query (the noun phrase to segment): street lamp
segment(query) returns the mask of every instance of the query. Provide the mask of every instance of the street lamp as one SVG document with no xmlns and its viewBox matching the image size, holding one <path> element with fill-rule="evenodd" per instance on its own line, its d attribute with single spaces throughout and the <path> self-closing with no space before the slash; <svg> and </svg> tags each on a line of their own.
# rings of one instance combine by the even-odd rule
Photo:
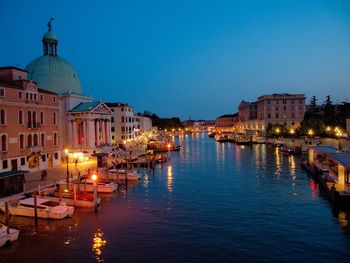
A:
<svg viewBox="0 0 350 263">
<path fill-rule="evenodd" d="M 69 168 L 68 164 L 69 160 L 68 155 L 69 150 L 67 149 L 64 150 L 64 151 L 66 155 L 66 174 L 67 188 L 69 185 Z"/>
<path fill-rule="evenodd" d="M 275 132 L 277 135 L 278 136 L 280 132 L 280 128 L 276 128 L 275 131 Z"/>
<path fill-rule="evenodd" d="M 340 138 L 342 135 L 342 134 L 339 130 L 336 134 L 336 135 L 338 138 L 338 149 L 342 148 L 341 147 Z"/>
</svg>

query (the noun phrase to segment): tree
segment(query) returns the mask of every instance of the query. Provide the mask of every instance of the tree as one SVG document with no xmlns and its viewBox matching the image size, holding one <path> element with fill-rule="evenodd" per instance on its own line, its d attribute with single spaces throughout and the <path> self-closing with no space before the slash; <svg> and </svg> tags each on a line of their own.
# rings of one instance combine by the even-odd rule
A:
<svg viewBox="0 0 350 263">
<path fill-rule="evenodd" d="M 310 100 L 310 106 L 312 111 L 315 112 L 316 111 L 317 101 L 316 96 L 312 96 Z"/>
<path fill-rule="evenodd" d="M 332 103 L 331 97 L 329 94 L 327 97 L 326 95 L 326 100 L 324 102 L 325 107 L 324 108 L 324 123 L 328 125 L 334 125 L 335 123 L 335 118 L 334 105 Z"/>
</svg>

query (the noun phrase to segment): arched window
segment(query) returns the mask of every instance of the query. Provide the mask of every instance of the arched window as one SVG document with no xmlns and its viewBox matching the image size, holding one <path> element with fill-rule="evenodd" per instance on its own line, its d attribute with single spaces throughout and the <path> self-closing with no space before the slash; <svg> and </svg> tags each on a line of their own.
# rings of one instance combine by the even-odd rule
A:
<svg viewBox="0 0 350 263">
<path fill-rule="evenodd" d="M 0 124 L 5 124 L 5 111 L 6 110 L 2 109 L 0 111 Z"/>
<path fill-rule="evenodd" d="M 1 138 L 1 150 L 4 151 L 2 152 L 7 151 L 7 137 L 6 135 L 2 135 Z"/>
<path fill-rule="evenodd" d="M 45 147 L 45 135 L 43 132 L 41 135 L 41 146 L 44 147 Z"/>
<path fill-rule="evenodd" d="M 19 112 L 18 121 L 19 124 L 23 124 L 23 111 L 20 110 Z"/>
<path fill-rule="evenodd" d="M 121 121 L 123 124 L 124 122 L 124 116 L 122 116 Z"/>
<path fill-rule="evenodd" d="M 20 134 L 20 138 L 19 136 L 20 140 L 20 146 L 19 144 L 20 149 L 24 149 L 24 134 Z"/>
<path fill-rule="evenodd" d="M 44 114 L 42 111 L 40 114 L 40 124 L 44 124 Z"/>
<path fill-rule="evenodd" d="M 33 112 L 33 120 L 34 126 L 36 124 L 37 120 L 36 116 L 36 112 L 34 110 Z"/>
<path fill-rule="evenodd" d="M 56 117 L 56 112 L 54 112 L 53 115 L 53 124 L 56 124 L 56 119 L 57 115 Z"/>
<path fill-rule="evenodd" d="M 32 136 L 33 135 L 29 134 L 28 135 L 27 141 L 28 147 L 32 147 Z"/>
<path fill-rule="evenodd" d="M 33 146 L 38 146 L 38 135 L 36 134 L 34 134 L 33 139 Z"/>
<path fill-rule="evenodd" d="M 28 113 L 27 120 L 29 125 L 31 125 L 32 120 L 31 115 L 31 111 L 28 111 Z"/>
<path fill-rule="evenodd" d="M 57 133 L 54 133 L 54 145 L 57 145 Z"/>
</svg>

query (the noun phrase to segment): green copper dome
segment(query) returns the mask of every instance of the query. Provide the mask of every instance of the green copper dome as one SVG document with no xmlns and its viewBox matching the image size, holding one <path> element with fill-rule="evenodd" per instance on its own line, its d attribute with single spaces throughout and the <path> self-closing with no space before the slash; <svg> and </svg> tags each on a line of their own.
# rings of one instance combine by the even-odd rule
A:
<svg viewBox="0 0 350 263">
<path fill-rule="evenodd" d="M 80 81 L 76 72 L 70 64 L 65 60 L 57 56 L 46 55 L 35 59 L 26 66 L 25 70 L 29 71 L 28 72 L 28 78 L 32 80 L 37 82 L 39 87 L 43 89 L 57 93 L 61 95 L 71 93 L 78 94 L 82 94 L 82 90 L 81 88 Z"/>
<path fill-rule="evenodd" d="M 58 39 L 55 34 L 51 30 L 51 24 L 50 21 L 48 25 L 49 29 L 42 37 L 43 49 L 43 56 L 35 59 L 28 64 L 25 69 L 28 71 L 28 78 L 38 83 L 39 88 L 43 89 L 60 94 L 60 95 L 72 93 L 81 95 L 82 91 L 80 81 L 76 72 L 72 66 L 65 60 L 57 56 L 57 49 Z"/>
</svg>

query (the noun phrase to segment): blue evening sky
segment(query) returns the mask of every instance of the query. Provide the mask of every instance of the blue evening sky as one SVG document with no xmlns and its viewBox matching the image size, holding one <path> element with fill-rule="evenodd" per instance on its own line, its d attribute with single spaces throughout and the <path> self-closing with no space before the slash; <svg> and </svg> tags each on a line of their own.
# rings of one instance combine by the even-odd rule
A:
<svg viewBox="0 0 350 263">
<path fill-rule="evenodd" d="M 131 0 L 107 1 L 67 1 L 19 1 L 3 0 L 0 4 L 0 66 L 17 65 L 24 68 L 32 59 L 42 54 L 41 37 L 47 29 L 46 24 L 50 17 L 54 17 L 53 30 L 59 38 L 58 54 L 70 62 L 78 72 L 85 94 L 110 102 L 122 101 L 134 106 L 137 111 L 149 110 L 163 117 L 179 116 L 183 119 L 213 119 L 222 114 L 235 112 L 242 99 L 252 101 L 261 95 L 275 93 L 305 93 L 308 99 L 315 94 L 321 104 L 329 93 L 335 102 L 350 101 L 350 1 L 316 1 L 312 0 L 244 1 L 167 0 L 135 1 Z"/>
</svg>

